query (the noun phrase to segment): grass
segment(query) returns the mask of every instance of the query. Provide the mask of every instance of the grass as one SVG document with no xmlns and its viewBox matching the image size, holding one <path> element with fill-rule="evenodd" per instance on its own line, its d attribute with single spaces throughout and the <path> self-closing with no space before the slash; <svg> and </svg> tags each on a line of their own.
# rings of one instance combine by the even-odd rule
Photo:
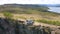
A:
<svg viewBox="0 0 60 34">
<path fill-rule="evenodd" d="M 60 26 L 60 22 L 58 21 L 54 21 L 42 19 L 43 20 L 37 20 L 35 21 L 40 22 L 50 24 L 56 25 Z"/>
<path fill-rule="evenodd" d="M 25 19 L 27 18 L 22 16 L 17 16 L 14 18 L 18 18 Z"/>
<path fill-rule="evenodd" d="M 1 13 L 6 12 L 4 11 L 8 12 L 12 12 L 11 13 L 16 15 L 17 14 L 19 15 L 17 16 L 12 17 L 17 19 L 18 18 L 25 19 L 30 17 L 34 17 L 34 18 L 36 21 L 49 24 L 58 25 L 60 26 L 60 21 L 59 23 L 60 19 L 60 14 L 52 12 L 47 11 L 49 12 L 45 11 L 42 10 L 46 10 L 42 7 L 41 8 L 43 9 L 38 8 L 40 7 L 36 8 L 32 7 L 33 8 L 26 7 L 28 8 L 24 7 L 22 8 L 18 7 L 14 7 L 12 6 L 10 7 L 9 5 L 8 7 L 2 8 L 1 7 L 2 11 L 0 11 L 0 14 L 2 17 Z M 22 14 L 25 14 L 23 16 L 19 16 Z M 52 20 L 56 20 L 57 21 L 52 21 Z M 49 20 L 44 20 L 47 19 Z M 3 5 L 3 7 L 4 7 L 4 6 Z M 47 6 L 47 8 L 48 8 L 48 7 Z M 9 9 L 10 9 L 10 10 L 9 11 Z M 7 15 L 8 15 L 8 14 L 7 13 Z M 26 14 L 28 15 L 25 15 Z M 30 14 L 31 14 L 31 15 L 30 16 Z M 58 18 L 58 19 L 57 20 L 57 18 Z"/>
<path fill-rule="evenodd" d="M 49 24 L 56 25 L 60 26 L 60 21 L 56 20 L 52 20 L 42 19 L 37 19 L 34 21 L 45 23 Z M 26 19 L 29 17 L 20 16 L 16 16 L 17 18 Z"/>
<path fill-rule="evenodd" d="M 42 17 L 46 15 L 44 15 L 41 17 L 40 18 L 41 15 L 29 14 L 19 14 L 15 15 L 17 14 L 12 14 L 16 16 L 12 17 L 18 19 L 19 18 L 24 19 L 28 19 L 29 17 L 33 17 L 35 21 L 36 20 L 38 22 L 40 22 L 50 24 L 56 25 L 60 26 L 60 24 L 59 20 L 60 18 L 58 17 L 55 18 L 51 16 L 49 16 L 49 18 L 52 17 L 52 21 L 51 19 L 47 19 L 48 17 L 46 18 Z M 59 18 L 59 19 L 55 19 L 58 18 Z M 2 15 L 1 14 L 1 16 L 2 16 Z M 53 18 L 54 18 L 54 19 L 53 20 Z"/>
</svg>

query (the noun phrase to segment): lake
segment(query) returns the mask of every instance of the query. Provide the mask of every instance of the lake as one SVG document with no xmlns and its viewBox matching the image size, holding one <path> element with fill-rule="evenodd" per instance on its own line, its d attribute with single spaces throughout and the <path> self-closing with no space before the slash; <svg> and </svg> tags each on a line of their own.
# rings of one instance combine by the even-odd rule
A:
<svg viewBox="0 0 60 34">
<path fill-rule="evenodd" d="M 48 7 L 50 8 L 49 11 L 51 11 L 55 12 L 60 13 L 60 7 Z"/>
</svg>

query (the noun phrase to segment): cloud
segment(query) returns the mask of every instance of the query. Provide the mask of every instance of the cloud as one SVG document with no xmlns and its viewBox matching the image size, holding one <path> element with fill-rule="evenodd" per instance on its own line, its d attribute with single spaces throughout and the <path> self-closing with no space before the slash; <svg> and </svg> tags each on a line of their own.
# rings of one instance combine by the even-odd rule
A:
<svg viewBox="0 0 60 34">
<path fill-rule="evenodd" d="M 59 0 L 0 0 L 0 4 L 4 4 L 13 3 L 24 4 L 60 4 Z"/>
</svg>

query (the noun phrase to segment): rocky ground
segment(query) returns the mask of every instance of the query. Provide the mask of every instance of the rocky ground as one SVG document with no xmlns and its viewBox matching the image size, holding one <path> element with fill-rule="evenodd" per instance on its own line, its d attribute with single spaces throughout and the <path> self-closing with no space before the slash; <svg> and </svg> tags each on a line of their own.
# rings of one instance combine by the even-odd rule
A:
<svg viewBox="0 0 60 34">
<path fill-rule="evenodd" d="M 0 34 L 54 34 L 55 33 L 55 34 L 60 34 L 60 28 L 55 29 L 55 28 L 50 28 L 51 27 L 41 26 L 41 25 L 37 25 L 37 26 L 33 24 L 33 25 L 26 25 L 24 24 L 24 21 L 20 21 L 20 20 L 13 20 L 13 19 L 12 20 L 11 19 L 4 19 L 4 18 L 0 18 Z M 33 25 L 34 25 L 34 26 Z"/>
</svg>

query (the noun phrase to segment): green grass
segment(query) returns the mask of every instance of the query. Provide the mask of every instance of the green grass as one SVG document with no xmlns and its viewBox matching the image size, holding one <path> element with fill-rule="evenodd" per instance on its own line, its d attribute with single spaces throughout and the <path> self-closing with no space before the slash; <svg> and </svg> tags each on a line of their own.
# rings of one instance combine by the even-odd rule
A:
<svg viewBox="0 0 60 34">
<path fill-rule="evenodd" d="M 56 25 L 60 26 L 60 22 L 58 21 L 54 21 L 42 19 L 43 20 L 37 20 L 35 21 L 40 22 L 50 24 Z"/>
<path fill-rule="evenodd" d="M 54 18 L 55 17 L 60 19 L 59 17 L 60 15 L 59 13 L 51 12 L 50 12 L 46 9 L 49 7 L 44 8 L 46 7 L 40 7 L 36 8 L 32 7 L 31 8 L 23 6 L 24 7 L 16 7 L 10 6 L 6 7 L 2 6 L 2 9 L 1 7 L 0 9 L 1 9 L 3 10 L 1 11 L 0 12 L 0 13 L 7 12 L 11 12 L 13 14 L 36 14 L 40 16 L 42 16 L 42 17 L 43 19 L 39 20 L 36 20 L 36 21 L 49 24 L 58 25 L 60 26 L 60 22 L 58 21 L 45 20 L 44 18 L 43 18 L 44 16 L 48 16 Z M 14 18 L 19 18 L 26 19 L 28 17 L 19 16 L 21 17 L 16 17 Z M 8 13 L 7 15 L 9 16 Z M 4 8 L 3 9 L 3 7 L 4 7 Z M 45 10 L 45 11 L 44 12 L 44 10 Z M 36 18 L 35 17 L 35 19 L 36 19 Z M 39 17 L 39 19 L 40 19 L 40 18 Z M 53 19 L 52 18 L 52 20 L 53 20 Z M 57 20 L 57 19 L 56 18 L 56 20 Z"/>
</svg>

